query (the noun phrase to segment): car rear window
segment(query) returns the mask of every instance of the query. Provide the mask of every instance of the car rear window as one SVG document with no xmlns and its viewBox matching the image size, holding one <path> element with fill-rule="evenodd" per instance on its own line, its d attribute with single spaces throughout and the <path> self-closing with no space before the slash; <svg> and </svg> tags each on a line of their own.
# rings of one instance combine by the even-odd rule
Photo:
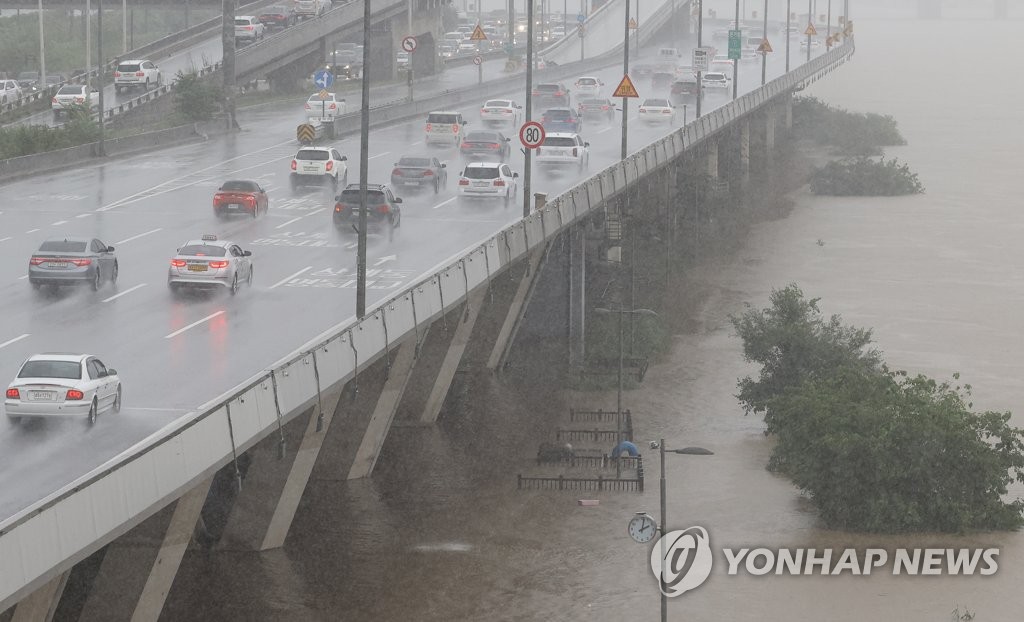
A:
<svg viewBox="0 0 1024 622">
<path fill-rule="evenodd" d="M 221 246 L 203 245 L 188 245 L 181 248 L 178 252 L 179 255 L 188 256 L 199 256 L 222 257 L 227 254 L 227 249 Z"/>
<path fill-rule="evenodd" d="M 346 189 L 341 193 L 339 201 L 352 204 L 358 204 L 360 200 L 360 189 Z M 367 190 L 367 204 L 377 204 L 385 202 L 384 195 L 380 190 Z"/>
<path fill-rule="evenodd" d="M 721 73 L 706 73 L 704 77 L 709 80 L 716 80 L 720 81 L 725 79 L 725 75 Z"/>
<path fill-rule="evenodd" d="M 561 90 L 559 85 L 554 84 L 541 84 L 536 87 L 536 91 L 543 92 L 549 92 L 553 93 Z"/>
<path fill-rule="evenodd" d="M 497 167 L 470 167 L 465 170 L 465 177 L 469 179 L 495 179 L 499 177 L 499 171 Z"/>
<path fill-rule="evenodd" d="M 507 100 L 490 100 L 485 103 L 484 107 L 511 107 L 511 102 Z"/>
<path fill-rule="evenodd" d="M 316 93 L 309 96 L 308 102 L 315 103 L 319 103 L 325 101 L 334 101 L 334 94 L 329 94 L 326 100 L 321 100 L 319 93 Z"/>
<path fill-rule="evenodd" d="M 570 111 L 566 110 L 549 110 L 544 113 L 544 117 L 548 119 L 557 120 L 568 120 L 570 117 Z"/>
<path fill-rule="evenodd" d="M 296 160 L 317 161 L 325 161 L 329 160 L 329 152 L 321 150 L 300 150 L 296 156 Z"/>
<path fill-rule="evenodd" d="M 121 64 L 117 66 L 117 71 L 122 73 L 129 72 L 136 72 L 140 70 L 140 64 Z"/>
<path fill-rule="evenodd" d="M 235 25 L 238 26 L 247 26 L 251 25 L 251 23 L 249 19 L 244 19 L 236 18 L 235 21 Z"/>
<path fill-rule="evenodd" d="M 577 82 L 581 85 L 592 85 L 596 84 L 596 80 L 592 78 L 582 78 Z"/>
<path fill-rule="evenodd" d="M 81 379 L 81 363 L 70 361 L 40 360 L 26 361 L 18 375 L 19 378 L 51 378 L 74 379 Z"/>
<path fill-rule="evenodd" d="M 57 93 L 57 95 L 71 95 L 69 94 L 79 95 L 83 93 L 84 87 L 79 85 L 70 85 L 61 87 Z"/>
<path fill-rule="evenodd" d="M 577 146 L 575 141 L 573 138 L 565 137 L 546 137 L 543 143 L 543 146 L 560 147 L 572 147 Z"/>
<path fill-rule="evenodd" d="M 228 181 L 223 184 L 222 190 L 227 191 L 256 191 L 256 183 L 249 181 Z"/>
<path fill-rule="evenodd" d="M 598 99 L 584 99 L 581 104 L 588 105 L 607 105 L 608 102 L 606 100 Z"/>
<path fill-rule="evenodd" d="M 439 114 L 433 113 L 428 115 L 427 123 L 450 124 L 454 124 L 458 123 L 458 119 L 457 115 L 451 114 Z"/>
<path fill-rule="evenodd" d="M 57 241 L 44 241 L 38 250 L 42 252 L 85 252 L 87 248 L 87 243 L 78 241 L 57 240 Z"/>
<path fill-rule="evenodd" d="M 649 99 L 645 100 L 643 105 L 646 107 L 668 107 L 668 102 L 664 99 Z"/>
<path fill-rule="evenodd" d="M 398 163 L 399 166 L 414 167 L 430 167 L 431 163 L 430 159 L 426 158 L 414 158 L 406 157 L 400 159 Z"/>
<path fill-rule="evenodd" d="M 497 134 L 489 132 L 470 132 L 465 137 L 465 141 L 470 142 L 501 142 Z"/>
</svg>

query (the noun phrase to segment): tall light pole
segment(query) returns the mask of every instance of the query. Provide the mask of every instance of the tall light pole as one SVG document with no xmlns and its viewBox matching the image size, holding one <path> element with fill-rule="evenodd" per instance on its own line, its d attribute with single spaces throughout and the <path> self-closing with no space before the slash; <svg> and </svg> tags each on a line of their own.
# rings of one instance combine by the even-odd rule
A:
<svg viewBox="0 0 1024 622">
<path fill-rule="evenodd" d="M 630 0 L 625 0 L 624 35 L 624 40 L 623 75 L 627 77 L 629 69 L 629 40 L 630 30 L 629 26 Z M 621 142 L 620 157 L 623 161 L 627 156 L 628 144 L 627 138 L 628 126 L 628 98 L 622 97 L 622 104 Z"/>
<path fill-rule="evenodd" d="M 809 62 L 811 57 L 811 47 L 812 37 L 810 33 L 810 27 L 813 23 L 813 15 L 812 0 L 808 0 L 808 21 L 807 48 L 806 61 Z"/>
<path fill-rule="evenodd" d="M 45 51 L 44 30 L 44 14 L 42 0 L 38 0 L 39 26 L 40 60 L 40 90 L 45 89 L 47 85 L 46 78 Z"/>
<path fill-rule="evenodd" d="M 97 51 L 98 73 L 97 79 L 99 96 L 99 128 L 96 155 L 105 157 L 104 135 L 105 121 L 104 94 L 105 78 L 103 49 L 102 12 L 103 14 L 102 0 L 98 0 L 97 25 Z M 91 94 L 90 101 L 87 105 L 91 105 Z"/>
<path fill-rule="evenodd" d="M 827 9 L 827 36 L 831 38 L 831 23 L 832 19 L 831 6 L 832 0 L 828 0 Z"/>
<path fill-rule="evenodd" d="M 534 46 L 534 0 L 526 0 L 527 8 L 527 47 L 526 80 L 525 117 L 524 123 L 532 120 L 533 52 Z M 524 164 L 523 183 L 524 187 L 523 218 L 529 217 L 531 211 L 531 161 L 532 149 L 524 147 Z"/>
<path fill-rule="evenodd" d="M 514 0 L 508 0 L 508 39 L 506 47 L 507 53 L 507 60 L 511 62 L 514 58 L 515 32 L 515 13 Z"/>
<path fill-rule="evenodd" d="M 696 73 L 697 85 L 697 89 L 695 117 L 698 118 L 701 116 L 703 92 L 702 72 L 698 69 Z M 697 47 L 702 49 L 702 31 L 703 11 L 702 0 L 697 0 L 698 12 L 697 37 Z M 711 59 L 707 59 L 709 63 Z"/>
<path fill-rule="evenodd" d="M 791 37 L 790 33 L 791 21 L 791 0 L 787 0 L 786 9 L 786 29 L 785 33 L 786 43 L 786 49 L 785 70 L 787 74 L 790 70 L 790 49 Z"/>
<path fill-rule="evenodd" d="M 676 47 L 677 43 L 676 20 L 676 0 L 671 0 L 671 12 L 670 16 L 671 38 L 671 47 Z"/>
<path fill-rule="evenodd" d="M 733 61 L 733 71 L 732 98 L 734 101 L 737 97 L 738 91 L 738 70 L 739 62 L 736 60 Z M 736 0 L 735 16 L 734 29 L 740 33 L 741 41 L 742 46 L 742 32 L 740 29 L 740 0 Z M 742 54 L 742 47 L 741 49 L 741 56 Z"/>
<path fill-rule="evenodd" d="M 122 25 L 123 37 L 122 54 L 126 54 L 128 50 L 128 21 L 127 0 L 122 0 Z"/>
<path fill-rule="evenodd" d="M 680 449 L 666 449 L 663 437 L 657 444 L 660 451 L 660 514 L 659 525 L 662 571 L 662 582 L 665 576 L 665 570 L 664 566 L 667 552 L 667 544 L 664 536 L 667 532 L 666 523 L 667 519 L 666 500 L 665 453 L 673 453 L 683 455 L 715 455 L 711 451 L 701 447 L 688 447 Z M 667 597 L 664 589 L 659 588 L 661 600 L 661 622 L 667 622 Z"/>
<path fill-rule="evenodd" d="M 764 5 L 763 28 L 763 39 L 767 42 L 767 36 L 768 20 L 767 16 L 768 6 L 768 0 L 765 0 Z M 767 51 L 762 52 L 762 68 L 761 85 L 764 86 L 766 81 L 766 67 Z"/>
<path fill-rule="evenodd" d="M 363 114 L 361 119 L 360 138 L 360 170 L 359 193 L 360 209 L 358 218 L 357 245 L 357 276 L 356 315 L 359 320 L 366 316 L 366 251 L 367 243 L 366 234 L 368 205 L 367 203 L 368 165 L 369 114 Z M 363 33 L 363 50 L 362 67 L 360 71 L 362 81 L 361 88 L 361 110 L 368 111 L 370 106 L 369 89 L 371 67 L 370 62 L 371 0 L 364 0 Z"/>
<path fill-rule="evenodd" d="M 91 83 L 89 76 L 92 68 L 91 61 L 91 0 L 86 0 L 85 23 L 86 40 L 85 51 L 85 66 L 86 70 L 85 81 L 85 85 L 88 89 Z"/>
</svg>

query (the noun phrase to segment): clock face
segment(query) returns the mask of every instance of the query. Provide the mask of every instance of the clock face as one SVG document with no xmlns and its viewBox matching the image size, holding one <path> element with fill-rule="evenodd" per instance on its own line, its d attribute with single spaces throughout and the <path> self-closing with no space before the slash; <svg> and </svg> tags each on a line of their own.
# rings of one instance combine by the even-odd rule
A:
<svg viewBox="0 0 1024 622">
<path fill-rule="evenodd" d="M 644 514 L 640 514 L 631 519 L 628 526 L 628 531 L 631 537 L 638 543 L 645 543 L 651 541 L 657 533 L 657 527 L 655 522 L 651 516 Z"/>
</svg>

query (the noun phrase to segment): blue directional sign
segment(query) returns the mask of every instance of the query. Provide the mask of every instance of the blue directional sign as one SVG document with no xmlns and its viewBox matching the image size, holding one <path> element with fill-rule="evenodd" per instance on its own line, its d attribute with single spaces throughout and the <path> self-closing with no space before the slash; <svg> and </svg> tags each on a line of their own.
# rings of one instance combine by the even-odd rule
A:
<svg viewBox="0 0 1024 622">
<path fill-rule="evenodd" d="M 328 70 L 323 69 L 316 71 L 314 77 L 314 83 L 318 86 L 324 89 L 329 88 L 333 85 L 334 79 L 334 75 Z"/>
<path fill-rule="evenodd" d="M 577 23 L 581 23 L 585 22 L 586 18 L 586 16 L 582 13 L 577 15 Z"/>
</svg>

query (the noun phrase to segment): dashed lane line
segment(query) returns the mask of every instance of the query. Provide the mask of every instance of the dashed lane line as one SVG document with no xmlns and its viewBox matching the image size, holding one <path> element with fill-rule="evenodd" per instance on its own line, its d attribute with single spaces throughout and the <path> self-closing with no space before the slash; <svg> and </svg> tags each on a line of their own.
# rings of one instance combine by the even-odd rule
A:
<svg viewBox="0 0 1024 622">
<path fill-rule="evenodd" d="M 296 217 L 281 224 L 274 228 L 279 229 L 289 225 L 296 222 L 302 218 L 301 215 L 300 217 Z"/>
<path fill-rule="evenodd" d="M 121 245 L 126 243 L 160 231 L 163 228 L 157 228 L 152 230 L 132 236 L 117 242 L 114 244 Z"/>
<path fill-rule="evenodd" d="M 7 346 L 22 340 L 30 336 L 30 334 L 26 333 L 14 338 L 8 340 L 0 344 L 0 348 L 3 348 Z"/>
<path fill-rule="evenodd" d="M 37 228 L 34 228 L 36 229 L 33 229 L 26 231 L 26 234 L 30 234 L 36 232 L 37 232 L 41 229 Z"/>
<path fill-rule="evenodd" d="M 308 266 L 279 281 L 270 287 L 270 289 L 276 288 L 282 285 L 304 273 L 312 269 L 313 266 Z"/>
<path fill-rule="evenodd" d="M 224 311 L 220 310 L 210 315 L 169 334 L 164 337 L 166 339 L 172 338 L 188 330 L 204 323 L 224 313 Z"/>
<path fill-rule="evenodd" d="M 127 294 L 146 286 L 146 283 L 143 283 L 132 287 L 119 293 L 102 300 L 104 303 L 112 301 Z"/>
<path fill-rule="evenodd" d="M 451 198 L 446 200 L 438 204 L 433 206 L 432 209 L 437 209 L 443 206 L 456 200 L 457 198 L 458 197 L 453 197 Z"/>
<path fill-rule="evenodd" d="M 65 224 L 69 221 L 64 220 L 60 220 L 51 224 L 51 226 L 58 226 L 64 224 Z"/>
</svg>

